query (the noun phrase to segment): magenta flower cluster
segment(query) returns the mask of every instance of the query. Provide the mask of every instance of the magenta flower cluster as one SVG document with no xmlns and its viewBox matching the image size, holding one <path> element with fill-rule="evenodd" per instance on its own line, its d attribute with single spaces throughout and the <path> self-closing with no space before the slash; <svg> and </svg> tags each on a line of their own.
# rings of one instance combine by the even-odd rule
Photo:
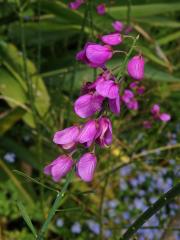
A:
<svg viewBox="0 0 180 240">
<path fill-rule="evenodd" d="M 107 68 L 106 64 L 113 56 L 116 52 L 113 47 L 122 43 L 123 39 L 121 33 L 125 26 L 119 21 L 115 21 L 112 25 L 115 32 L 101 36 L 102 43 L 87 42 L 82 50 L 76 54 L 76 60 L 81 62 L 92 68 L 100 68 L 101 72 L 97 77 L 94 82 L 86 82 L 82 88 L 81 94 L 74 103 L 74 111 L 80 118 L 84 119 L 88 118 L 86 122 L 82 124 L 77 124 L 56 132 L 53 138 L 53 142 L 63 149 L 67 153 L 60 156 L 44 168 L 44 173 L 51 176 L 53 180 L 57 182 L 69 172 L 75 165 L 76 175 L 86 182 L 92 181 L 97 163 L 97 159 L 95 155 L 96 147 L 104 148 L 109 146 L 112 142 L 112 125 L 110 120 L 107 115 L 109 111 L 116 115 L 120 115 L 121 106 L 122 104 L 130 110 L 137 111 L 139 106 L 137 99 L 137 95 L 143 94 L 145 89 L 141 82 L 144 77 L 144 58 L 140 55 L 136 55 L 130 59 L 126 67 L 128 75 L 133 79 L 128 88 L 120 89 L 120 83 L 118 78 Z M 159 105 L 155 104 L 151 109 L 151 113 L 154 119 L 166 122 L 170 120 L 170 115 L 161 112 Z M 85 153 L 76 161 L 73 160 L 73 154 L 83 147 Z M 85 2 L 82 0 L 75 0 L 75 2 L 71 3 L 71 8 L 75 9 L 77 5 Z M 148 121 L 143 125 L 148 128 Z"/>
</svg>

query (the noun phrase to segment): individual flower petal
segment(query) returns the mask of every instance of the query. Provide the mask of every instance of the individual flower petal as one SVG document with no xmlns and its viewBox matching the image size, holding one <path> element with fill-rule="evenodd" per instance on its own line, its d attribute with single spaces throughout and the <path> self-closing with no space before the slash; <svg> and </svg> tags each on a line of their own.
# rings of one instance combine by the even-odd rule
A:
<svg viewBox="0 0 180 240">
<path fill-rule="evenodd" d="M 151 109 L 151 113 L 154 115 L 159 115 L 160 111 L 160 106 L 158 104 L 154 104 Z"/>
<path fill-rule="evenodd" d="M 134 94 L 131 90 L 125 89 L 123 94 L 122 99 L 124 103 L 128 103 L 134 98 Z"/>
<path fill-rule="evenodd" d="M 101 117 L 98 122 L 99 123 L 99 127 L 96 137 L 96 141 L 101 147 L 105 147 L 111 144 L 112 142 L 112 128 L 111 121 L 106 117 Z"/>
<path fill-rule="evenodd" d="M 110 98 L 111 99 L 115 99 L 119 94 L 119 88 L 118 86 L 114 81 L 110 80 L 105 80 L 107 81 L 102 81 L 98 83 L 97 82 L 96 89 L 97 93 L 104 97 Z"/>
<path fill-rule="evenodd" d="M 60 156 L 55 160 L 44 168 L 44 173 L 47 175 L 51 175 L 54 181 L 57 182 L 71 170 L 73 165 L 73 161 L 72 158 L 66 155 L 61 155 L 63 156 Z"/>
<path fill-rule="evenodd" d="M 77 168 L 77 173 L 78 175 L 83 181 L 88 182 L 92 181 L 94 175 L 95 167 L 96 169 L 97 160 L 95 155 L 91 153 L 85 153 L 79 160 L 76 166 Z"/>
<path fill-rule="evenodd" d="M 143 57 L 138 55 L 139 56 L 134 56 L 128 63 L 127 68 L 128 74 L 134 79 L 138 80 L 142 80 L 144 77 L 144 65 L 145 63 Z"/>
<path fill-rule="evenodd" d="M 120 34 L 118 33 L 113 33 L 111 34 L 105 35 L 101 37 L 101 41 L 105 43 L 106 44 L 113 46 L 120 45 L 118 44 L 122 43 L 122 38 Z"/>
<path fill-rule="evenodd" d="M 89 44 L 86 49 L 86 56 L 90 63 L 93 64 L 98 67 L 98 66 L 100 67 L 106 63 L 106 62 L 112 58 L 113 53 L 111 47 L 106 45 L 103 46 L 99 44 Z"/>
<path fill-rule="evenodd" d="M 89 146 L 90 148 L 90 146 L 94 140 L 97 133 L 97 126 L 98 128 L 96 121 L 97 120 L 89 120 L 88 122 L 84 124 L 84 125 L 81 129 L 78 140 L 81 143 L 86 143 L 88 148 Z"/>
<path fill-rule="evenodd" d="M 106 8 L 105 4 L 99 4 L 96 8 L 98 14 L 100 15 L 104 15 L 106 12 Z"/>
<path fill-rule="evenodd" d="M 119 93 L 115 99 L 109 99 L 109 105 L 111 112 L 112 112 L 117 115 L 118 114 L 120 113 L 120 100 Z"/>
<path fill-rule="evenodd" d="M 76 142 L 77 138 L 79 134 L 79 127 L 77 126 L 71 126 L 73 127 L 66 128 L 63 130 L 56 132 L 53 138 L 53 142 L 57 144 L 62 145 L 70 144 L 74 142 Z"/>
<path fill-rule="evenodd" d="M 159 119 L 164 122 L 167 122 L 171 120 L 171 118 L 170 114 L 166 113 L 162 113 L 159 115 Z"/>
<path fill-rule="evenodd" d="M 118 32 L 122 32 L 123 28 L 124 28 L 124 24 L 120 21 L 116 21 L 112 23 L 112 25 L 115 31 Z"/>
<path fill-rule="evenodd" d="M 81 96 L 75 101 L 74 108 L 75 113 L 79 116 L 83 118 L 86 118 L 91 116 L 98 111 L 100 111 L 102 107 L 102 103 L 104 99 L 103 97 L 95 94 L 86 94 L 82 96 Z"/>
</svg>

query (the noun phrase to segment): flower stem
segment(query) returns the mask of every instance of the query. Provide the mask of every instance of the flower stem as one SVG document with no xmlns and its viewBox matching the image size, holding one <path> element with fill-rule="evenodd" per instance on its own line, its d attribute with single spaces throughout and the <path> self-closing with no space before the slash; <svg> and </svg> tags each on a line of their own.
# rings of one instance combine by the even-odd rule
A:
<svg viewBox="0 0 180 240">
<path fill-rule="evenodd" d="M 117 78 L 118 79 L 120 79 L 125 73 L 126 66 L 130 56 L 132 53 L 136 43 L 139 38 L 139 35 L 137 35 L 134 39 L 132 45 L 125 58 L 123 64 L 122 62 L 121 70 L 120 70 L 118 75 Z"/>
<path fill-rule="evenodd" d="M 46 232 L 51 221 L 60 205 L 61 201 L 62 200 L 67 189 L 72 179 L 72 178 L 74 171 L 71 171 L 68 176 L 64 185 L 61 191 L 59 192 L 58 193 L 52 207 L 51 208 L 49 212 L 48 216 L 41 229 L 38 235 L 37 240 L 42 240 L 44 239 L 44 235 Z"/>
</svg>

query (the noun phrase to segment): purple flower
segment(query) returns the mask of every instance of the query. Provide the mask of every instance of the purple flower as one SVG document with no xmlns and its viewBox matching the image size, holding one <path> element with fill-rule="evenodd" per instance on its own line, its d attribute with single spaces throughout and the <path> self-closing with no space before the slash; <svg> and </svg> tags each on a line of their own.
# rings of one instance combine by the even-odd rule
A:
<svg viewBox="0 0 180 240">
<path fill-rule="evenodd" d="M 100 15 L 104 15 L 106 11 L 106 8 L 105 4 L 101 3 L 103 4 L 99 4 L 96 8 L 98 14 Z"/>
<path fill-rule="evenodd" d="M 69 8 L 73 10 L 75 10 L 79 8 L 84 2 L 84 0 L 75 0 L 74 2 L 70 2 L 69 4 Z"/>
<path fill-rule="evenodd" d="M 106 81 L 101 81 L 97 83 L 96 88 L 97 93 L 102 96 L 105 97 L 110 98 L 108 99 L 113 99 L 117 98 L 117 97 L 119 94 L 119 88 L 117 83 L 116 83 L 112 80 L 104 80 Z"/>
<path fill-rule="evenodd" d="M 124 24 L 120 21 L 116 21 L 112 23 L 112 25 L 115 31 L 118 32 L 122 32 L 123 28 L 124 28 Z"/>
<path fill-rule="evenodd" d="M 75 147 L 79 133 L 79 131 L 80 131 L 78 126 L 71 126 L 73 127 L 66 128 L 63 130 L 56 132 L 53 138 L 53 142 L 61 146 L 62 148 L 67 149 L 73 149 L 71 148 Z"/>
<path fill-rule="evenodd" d="M 91 116 L 95 113 L 101 110 L 103 101 L 104 99 L 103 97 L 95 93 L 93 94 L 86 94 L 82 96 L 81 96 L 75 101 L 74 106 L 74 110 L 76 114 L 82 118 L 86 118 Z"/>
<path fill-rule="evenodd" d="M 111 47 L 107 45 L 93 44 L 89 44 L 86 49 L 86 54 L 87 58 L 90 62 L 98 67 L 100 67 L 106 63 L 106 62 L 112 58 L 113 53 Z"/>
<path fill-rule="evenodd" d="M 86 147 L 90 147 L 93 142 L 95 139 L 96 133 L 97 135 L 98 123 L 97 125 L 96 120 L 89 120 L 88 122 L 84 124 L 84 125 L 81 129 L 78 140 L 79 142 L 85 144 Z"/>
<path fill-rule="evenodd" d="M 134 93 L 130 90 L 126 89 L 125 88 L 124 93 L 122 97 L 123 102 L 127 104 L 127 103 L 131 102 L 131 101 L 134 97 Z"/>
<path fill-rule="evenodd" d="M 171 120 L 171 116 L 167 113 L 161 113 L 160 110 L 160 106 L 158 104 L 154 104 L 151 109 L 151 112 L 154 118 L 154 119 L 158 119 L 162 121 L 163 122 L 167 122 Z"/>
<path fill-rule="evenodd" d="M 66 155 L 61 155 L 55 160 L 44 168 L 44 172 L 46 175 L 50 175 L 55 182 L 57 182 L 63 177 L 71 170 L 73 165 L 73 161 L 71 157 Z"/>
<path fill-rule="evenodd" d="M 83 181 L 88 182 L 92 181 L 94 174 L 94 173 L 96 166 L 97 161 L 96 156 L 92 153 L 85 153 L 79 160 L 76 165 L 77 169 L 77 173 L 78 175 Z"/>
<path fill-rule="evenodd" d="M 147 129 L 153 128 L 152 127 L 152 125 L 150 121 L 149 120 L 145 120 L 144 122 L 143 120 L 143 127 Z"/>
<path fill-rule="evenodd" d="M 127 105 L 128 109 L 133 110 L 138 110 L 139 107 L 138 102 L 135 98 L 134 99 L 127 103 Z"/>
<path fill-rule="evenodd" d="M 104 35 L 101 37 L 101 41 L 106 44 L 113 46 L 120 45 L 118 44 L 122 43 L 122 38 L 120 34 L 121 33 L 111 33 L 113 34 Z"/>
<path fill-rule="evenodd" d="M 109 99 L 108 102 L 109 100 L 109 105 L 111 112 L 112 112 L 117 115 L 118 114 L 120 113 L 120 98 L 119 93 L 115 99 Z"/>
<path fill-rule="evenodd" d="M 94 234 L 98 235 L 100 232 L 100 225 L 93 220 L 87 220 L 86 222 L 89 228 Z"/>
<path fill-rule="evenodd" d="M 95 68 L 99 67 L 103 67 L 106 62 L 112 58 L 113 52 L 110 46 L 106 45 L 102 45 L 94 43 L 88 42 L 87 44 L 86 42 L 84 49 L 79 52 L 76 55 L 76 60 L 77 60 L 89 65 L 91 67 Z"/>
<path fill-rule="evenodd" d="M 151 109 L 151 112 L 152 114 L 157 116 L 158 114 L 159 116 L 160 110 L 160 106 L 158 104 L 154 104 Z"/>
<path fill-rule="evenodd" d="M 142 56 L 136 55 L 138 56 L 135 56 L 131 59 L 130 60 L 128 63 L 127 68 L 128 74 L 134 79 L 138 80 L 142 80 L 144 77 L 144 63 L 145 65 L 144 58 Z"/>
<path fill-rule="evenodd" d="M 164 122 L 167 122 L 171 120 L 171 116 L 167 113 L 162 113 L 159 115 L 159 119 Z"/>
<path fill-rule="evenodd" d="M 98 122 L 99 123 L 99 127 L 96 137 L 96 141 L 100 146 L 101 147 L 105 147 L 111 144 L 112 142 L 112 126 L 110 120 L 106 117 L 101 117 Z"/>
</svg>

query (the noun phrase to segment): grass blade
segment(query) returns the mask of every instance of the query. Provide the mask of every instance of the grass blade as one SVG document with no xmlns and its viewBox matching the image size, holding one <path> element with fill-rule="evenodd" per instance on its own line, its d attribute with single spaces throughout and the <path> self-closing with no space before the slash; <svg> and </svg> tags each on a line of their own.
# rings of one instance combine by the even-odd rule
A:
<svg viewBox="0 0 180 240">
<path fill-rule="evenodd" d="M 16 203 L 23 218 L 29 228 L 33 234 L 36 239 L 37 236 L 36 231 L 27 212 L 24 206 L 21 201 L 18 200 Z"/>
</svg>

